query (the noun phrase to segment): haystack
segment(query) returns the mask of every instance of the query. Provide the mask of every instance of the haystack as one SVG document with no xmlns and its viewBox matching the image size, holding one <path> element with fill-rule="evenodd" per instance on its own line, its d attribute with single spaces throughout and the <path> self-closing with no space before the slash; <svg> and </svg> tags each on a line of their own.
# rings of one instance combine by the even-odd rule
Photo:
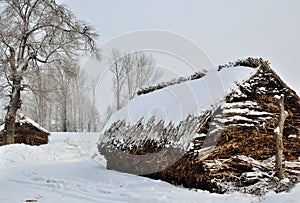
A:
<svg viewBox="0 0 300 203">
<path fill-rule="evenodd" d="M 261 59 L 250 58 L 218 67 L 218 72 L 223 80 L 225 93 L 211 102 L 210 94 L 205 93 L 203 82 L 207 76 L 200 74 L 196 77 L 190 77 L 181 81 L 175 80 L 166 87 L 166 83 L 147 88 L 139 92 L 139 96 L 130 101 L 125 108 L 114 114 L 103 130 L 98 146 L 99 152 L 107 158 L 107 168 L 124 172 L 147 176 L 156 179 L 161 179 L 176 185 L 181 185 L 191 188 L 197 188 L 219 193 L 238 191 L 260 195 L 269 190 L 273 190 L 277 192 L 289 190 L 296 183 L 300 181 L 300 99 L 294 90 L 288 87 L 270 67 L 268 62 Z M 274 130 L 278 124 L 279 110 L 276 98 L 279 95 L 285 95 L 285 109 L 289 115 L 285 122 L 283 135 L 284 149 L 284 181 L 279 181 L 275 174 L 275 154 L 276 146 Z M 187 85 L 193 92 L 193 98 L 187 96 L 183 90 Z M 174 108 L 173 96 L 180 100 L 180 108 Z M 156 105 L 161 105 L 165 112 L 155 109 Z M 175 92 L 175 96 L 166 94 L 171 91 Z M 192 104 L 190 100 L 198 100 Z M 179 117 L 176 111 L 180 111 Z"/>
</svg>

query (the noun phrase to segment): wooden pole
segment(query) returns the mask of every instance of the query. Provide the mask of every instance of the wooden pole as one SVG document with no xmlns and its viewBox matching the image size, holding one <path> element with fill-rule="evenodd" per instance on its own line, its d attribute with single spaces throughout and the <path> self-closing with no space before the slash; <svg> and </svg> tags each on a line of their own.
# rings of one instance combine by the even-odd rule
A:
<svg viewBox="0 0 300 203">
<path fill-rule="evenodd" d="M 280 181 L 283 177 L 282 159 L 283 153 L 283 141 L 282 137 L 283 133 L 284 125 L 285 120 L 288 115 L 284 108 L 284 95 L 283 96 L 282 94 L 278 100 L 280 110 L 278 126 L 277 127 L 275 130 L 276 136 L 276 167 L 275 165 L 277 177 L 278 177 Z"/>
</svg>

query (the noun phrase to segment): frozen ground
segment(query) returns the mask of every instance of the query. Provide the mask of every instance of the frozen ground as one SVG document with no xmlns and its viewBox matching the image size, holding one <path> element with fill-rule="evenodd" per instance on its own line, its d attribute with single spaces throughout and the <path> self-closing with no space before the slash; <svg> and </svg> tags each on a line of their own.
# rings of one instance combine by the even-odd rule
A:
<svg viewBox="0 0 300 203">
<path fill-rule="evenodd" d="M 34 147 L 22 145 L 13 145 L 0 147 L 0 202 L 5 203 L 24 202 L 28 201 L 47 202 L 133 202 L 211 202 L 215 203 L 220 202 L 286 202 L 299 202 L 300 184 L 289 193 L 276 194 L 271 192 L 261 199 L 253 196 L 237 193 L 221 195 L 213 194 L 203 191 L 190 190 L 173 186 L 162 181 L 153 180 L 132 175 L 106 170 L 104 166 L 106 162 L 99 156 L 92 156 L 97 152 L 95 143 L 98 138 L 98 133 L 54 133 L 50 139 L 50 144 L 38 147 Z"/>
</svg>

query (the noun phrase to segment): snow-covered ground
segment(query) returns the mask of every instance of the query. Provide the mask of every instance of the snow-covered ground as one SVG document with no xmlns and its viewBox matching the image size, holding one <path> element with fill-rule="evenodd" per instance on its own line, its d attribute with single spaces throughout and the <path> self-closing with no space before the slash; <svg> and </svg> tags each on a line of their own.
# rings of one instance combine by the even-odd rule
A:
<svg viewBox="0 0 300 203">
<path fill-rule="evenodd" d="M 38 147 L 22 145 L 13 145 L 0 147 L 0 202 L 5 203 L 24 202 L 28 201 L 47 202 L 153 202 L 257 202 L 300 202 L 298 197 L 300 193 L 300 183 L 289 193 L 276 194 L 272 192 L 268 193 L 265 197 L 259 198 L 254 196 L 237 193 L 221 195 L 198 190 L 191 190 L 174 186 L 162 181 L 154 180 L 133 175 L 120 173 L 115 171 L 106 170 L 105 166 L 105 161 L 101 157 L 97 155 L 96 143 L 99 133 L 53 133 L 50 137 L 50 144 Z"/>
</svg>

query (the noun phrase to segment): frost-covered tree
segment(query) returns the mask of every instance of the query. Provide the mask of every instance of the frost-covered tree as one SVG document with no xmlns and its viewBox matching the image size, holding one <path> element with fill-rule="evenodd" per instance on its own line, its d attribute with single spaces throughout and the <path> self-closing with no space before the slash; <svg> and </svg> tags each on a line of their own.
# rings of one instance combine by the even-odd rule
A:
<svg viewBox="0 0 300 203">
<path fill-rule="evenodd" d="M 123 61 L 121 57 L 121 53 L 117 50 L 113 50 L 111 56 L 111 62 L 110 71 L 113 75 L 113 91 L 116 101 L 116 110 L 118 110 L 121 108 L 122 102 L 121 93 L 124 85 L 125 79 L 125 74 L 123 65 Z"/>
<path fill-rule="evenodd" d="M 18 109 L 21 107 L 21 92 L 26 88 L 25 77 L 31 70 L 44 64 L 54 63 L 66 59 L 64 58 L 74 59 L 79 56 L 80 51 L 88 51 L 99 57 L 99 51 L 94 41 L 98 36 L 90 25 L 83 21 L 79 20 L 66 8 L 62 5 L 57 4 L 54 0 L 0 0 L 0 10 L 1 14 L 0 27 L 0 44 L 1 68 L 5 71 L 6 81 L 9 86 L 9 101 L 5 118 L 5 130 L 4 143 L 9 144 L 14 143 L 15 122 Z"/>
<path fill-rule="evenodd" d="M 24 104 L 20 110 L 43 126 L 51 131 L 96 131 L 98 128 L 98 115 L 93 96 L 96 83 L 89 79 L 86 75 L 84 71 L 80 69 L 79 62 L 64 60 L 65 63 L 47 64 L 45 68 L 38 69 L 28 77 L 27 76 L 30 92 L 25 91 L 23 97 Z"/>
<path fill-rule="evenodd" d="M 132 54 L 122 54 L 117 50 L 113 50 L 111 57 L 111 62 L 110 71 L 113 76 L 113 92 L 115 97 L 116 105 L 116 110 L 119 110 L 126 102 L 130 100 L 136 96 L 138 90 L 144 87 L 154 84 L 160 78 L 162 74 L 155 66 L 155 61 L 151 55 L 141 52 L 136 52 Z"/>
</svg>

